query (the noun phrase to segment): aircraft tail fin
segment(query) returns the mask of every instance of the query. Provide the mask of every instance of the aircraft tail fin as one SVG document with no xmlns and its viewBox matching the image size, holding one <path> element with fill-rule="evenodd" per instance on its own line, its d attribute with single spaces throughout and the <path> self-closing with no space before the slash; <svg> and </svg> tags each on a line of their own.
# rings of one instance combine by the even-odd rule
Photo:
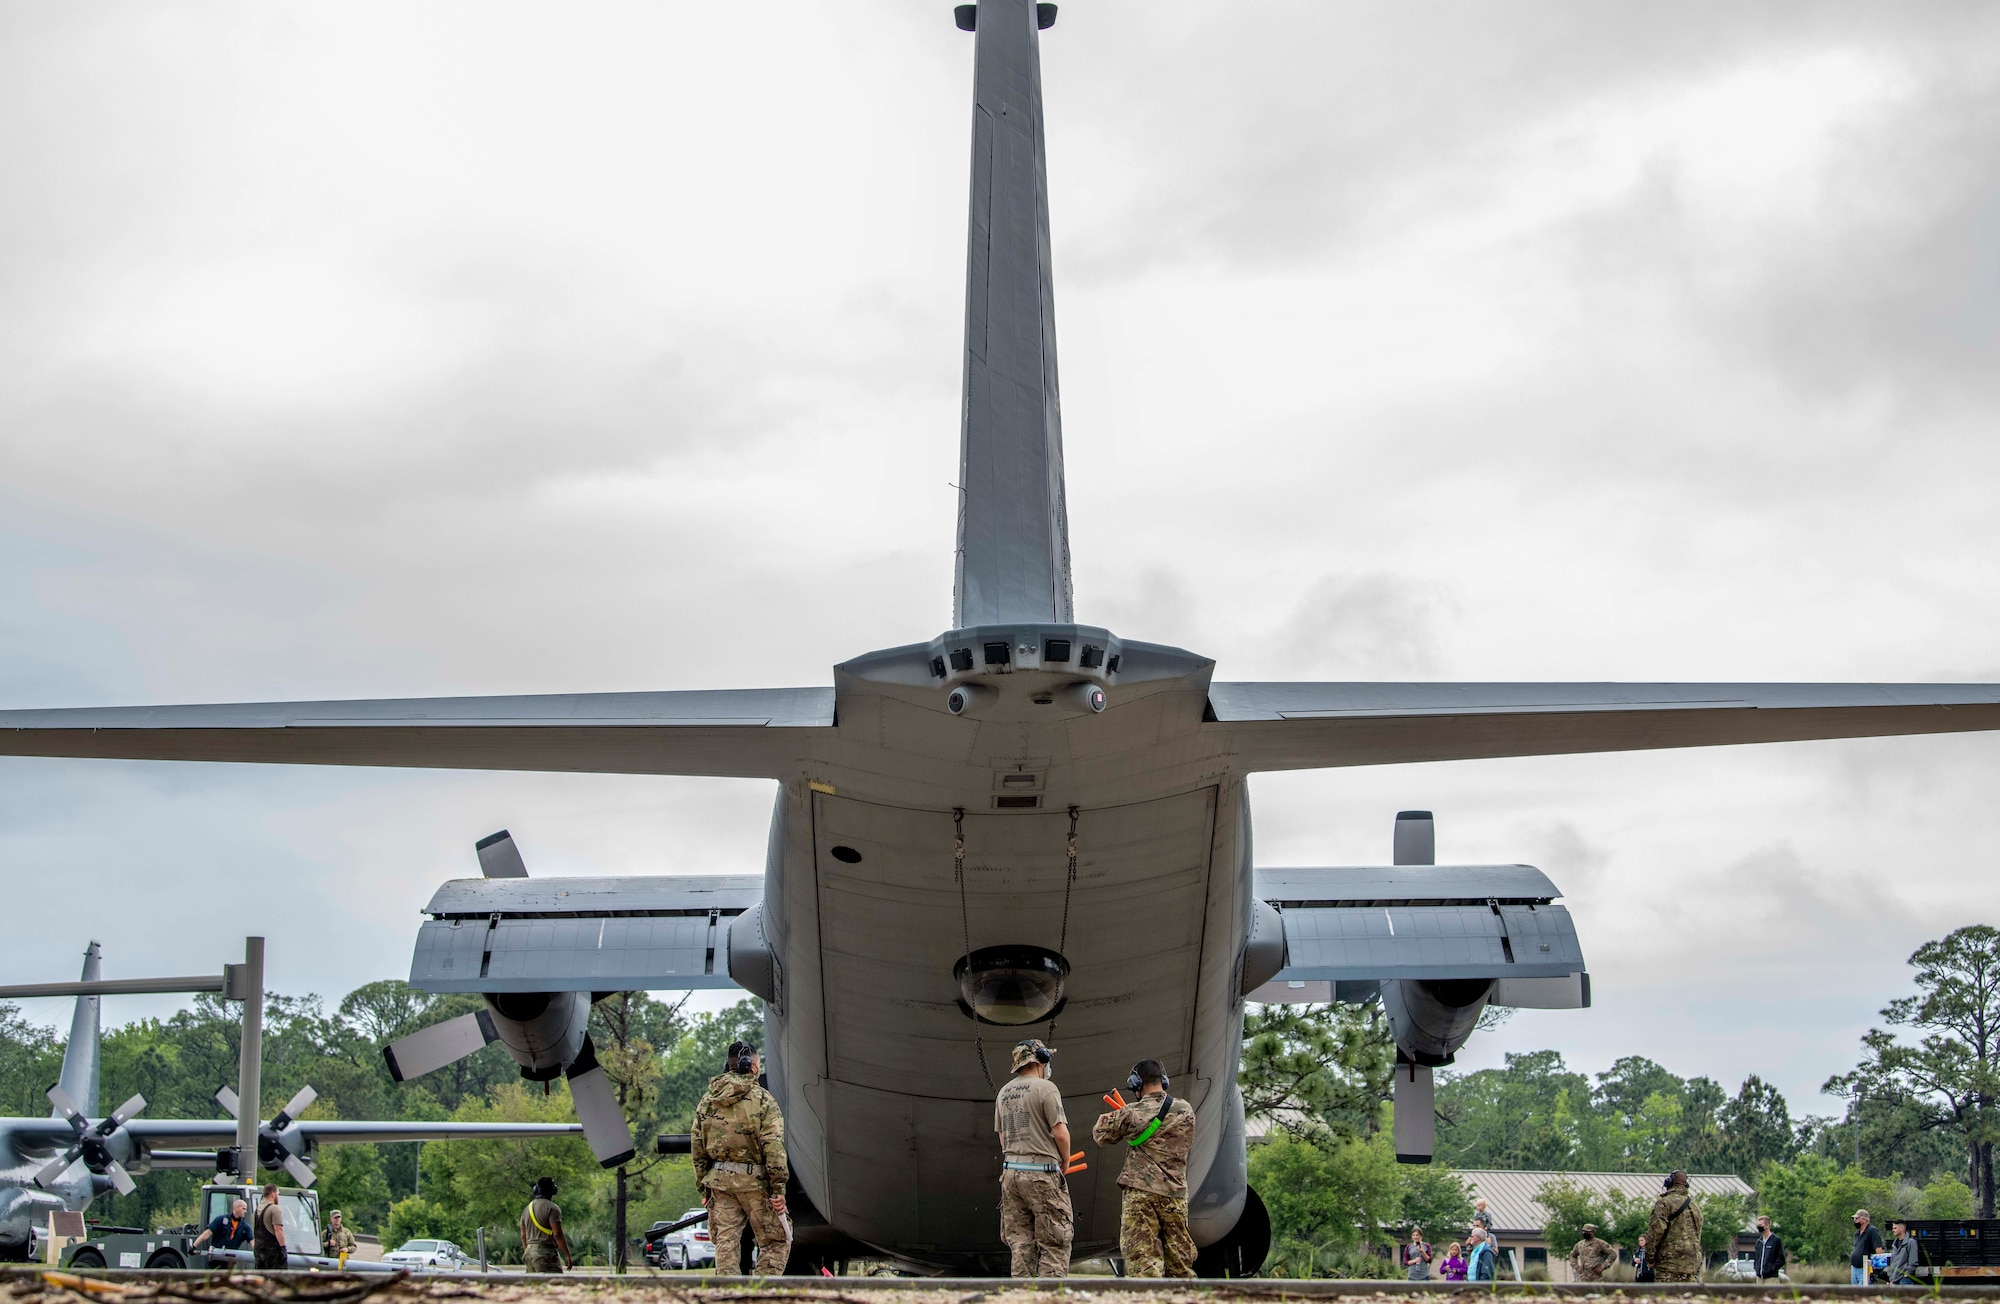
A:
<svg viewBox="0 0 2000 1304">
<path fill-rule="evenodd" d="M 58 1083 L 85 1116 L 97 1118 L 100 1106 L 100 1015 L 101 997 L 93 995 L 77 996 Z M 101 945 L 93 939 L 86 950 L 81 977 L 86 983 L 101 978 Z"/>
<path fill-rule="evenodd" d="M 976 35 L 976 60 L 954 621 L 957 628 L 1024 620 L 1069 623 L 1073 617 L 1054 321 L 1038 30 L 1054 21 L 1054 7 L 1025 0 L 980 0 L 970 24 Z"/>
</svg>

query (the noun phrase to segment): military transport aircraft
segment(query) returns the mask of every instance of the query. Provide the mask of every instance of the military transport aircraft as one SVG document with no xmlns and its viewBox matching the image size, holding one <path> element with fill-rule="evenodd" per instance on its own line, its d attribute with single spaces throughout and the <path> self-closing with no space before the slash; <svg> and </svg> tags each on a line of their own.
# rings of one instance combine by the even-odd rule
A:
<svg viewBox="0 0 2000 1304">
<path fill-rule="evenodd" d="M 58 1083 L 47 1091 L 56 1113 L 50 1118 L 0 1118 L 0 1262 L 30 1259 L 36 1231 L 54 1211 L 84 1212 L 99 1194 L 134 1190 L 133 1176 L 157 1168 L 218 1170 L 217 1148 L 232 1146 L 238 1133 L 233 1120 L 158 1120 L 139 1117 L 147 1104 L 141 1095 L 128 1099 L 108 1116 L 99 1117 L 100 996 L 77 996 Z M 307 1086 L 259 1130 L 259 1166 L 288 1174 L 294 1184 L 310 1187 L 316 1178 L 309 1162 L 320 1144 L 576 1135 L 583 1129 L 569 1124 L 456 1123 L 299 1119 L 317 1094 Z M 101 947 L 93 940 L 87 948 L 81 978 L 88 983 L 101 978 Z M 238 1102 L 226 1086 L 216 1093 L 220 1104 L 233 1118 Z"/>
<path fill-rule="evenodd" d="M 976 42 L 954 629 L 837 664 L 831 687 L 22 711 L 0 714 L 0 752 L 20 755 L 756 777 L 778 784 L 762 878 L 530 879 L 507 838 L 484 847 L 487 876 L 445 884 L 421 925 L 411 980 L 426 990 L 484 992 L 488 1009 L 389 1048 L 406 1077 L 499 1039 L 533 1079 L 569 1073 L 588 1136 L 605 1161 L 627 1150 L 584 1030 L 592 992 L 740 985 L 766 1000 L 767 1075 L 788 1119 L 805 1268 L 816 1233 L 860 1241 L 915 1267 L 1000 1268 L 991 1095 L 1014 1039 L 1035 1034 L 1059 1046 L 1057 1077 L 1079 1117 L 1139 1054 L 1158 1056 L 1200 1116 L 1191 1170 L 1193 1227 L 1208 1271 L 1256 1267 L 1262 1210 L 1246 1182 L 1242 1101 L 1235 1084 L 1245 998 L 1271 980 L 1317 984 L 1341 999 L 1380 995 L 1398 1045 L 1399 1152 L 1425 1158 L 1430 1067 L 1449 1062 L 1489 1002 L 1569 1008 L 1588 1003 L 1588 978 L 1572 924 L 1547 877 L 1523 866 L 1432 867 L 1428 819 L 1399 819 L 1394 864 L 1378 868 L 1256 869 L 1245 779 L 1262 771 L 2000 728 L 2000 685 L 1215 682 L 1209 658 L 1075 621 L 1059 409 L 1038 44 L 1057 7 L 1024 0 L 982 0 L 954 11 Z M 1073 1178 L 1079 1258 L 1116 1246 L 1119 1208 L 1109 1164 Z"/>
</svg>

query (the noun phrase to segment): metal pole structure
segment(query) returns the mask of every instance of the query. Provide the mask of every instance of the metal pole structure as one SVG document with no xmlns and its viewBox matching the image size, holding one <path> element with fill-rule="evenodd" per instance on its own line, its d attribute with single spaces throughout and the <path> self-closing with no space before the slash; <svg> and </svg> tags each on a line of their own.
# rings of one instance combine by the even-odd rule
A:
<svg viewBox="0 0 2000 1304">
<path fill-rule="evenodd" d="M 19 985 L 0 987 L 0 999 L 28 999 L 42 997 L 196 993 L 203 992 L 226 993 L 226 976 L 203 975 L 177 978 L 97 980 L 93 981 Z"/>
<path fill-rule="evenodd" d="M 486 1241 L 485 1228 L 482 1224 L 477 1230 L 477 1245 L 481 1274 L 489 1271 L 487 1244 Z"/>
<path fill-rule="evenodd" d="M 258 1175 L 258 1147 L 261 1110 L 261 1043 L 264 988 L 264 937 L 246 937 L 244 973 L 245 977 L 239 1069 L 237 1135 L 239 1179 L 247 1186 L 255 1186 Z"/>
</svg>

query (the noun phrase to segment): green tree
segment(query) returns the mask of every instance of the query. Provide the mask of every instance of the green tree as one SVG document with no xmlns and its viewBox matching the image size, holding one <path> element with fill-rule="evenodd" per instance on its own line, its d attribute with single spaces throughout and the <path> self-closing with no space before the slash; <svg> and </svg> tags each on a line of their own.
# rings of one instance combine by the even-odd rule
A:
<svg viewBox="0 0 2000 1304">
<path fill-rule="evenodd" d="M 1923 1188 L 1916 1212 L 1917 1217 L 1933 1220 L 1954 1220 L 1969 1219 L 1975 1216 L 1976 1200 L 1969 1186 L 1951 1173 L 1939 1173 Z"/>
<path fill-rule="evenodd" d="M 1754 1184 L 1757 1175 L 1768 1163 L 1789 1161 L 1798 1151 L 1798 1139 L 1784 1095 L 1754 1074 L 1745 1079 L 1736 1097 L 1722 1108 L 1720 1118 L 1720 1143 L 1714 1152 L 1718 1167 Z"/>
<path fill-rule="evenodd" d="M 0 1116 L 39 1117 L 48 1115 L 50 1107 L 45 1093 L 48 1086 L 59 1078 L 64 1043 L 52 1029 L 30 1022 L 13 1003 L 0 1003 Z"/>
<path fill-rule="evenodd" d="M 656 1125 L 663 1072 L 659 1047 L 678 1042 L 682 1028 L 681 1013 L 687 998 L 668 1006 L 643 993 L 618 993 L 593 1006 L 590 1017 L 594 1047 L 619 1102 L 628 1129 L 636 1132 L 642 1151 L 652 1148 L 643 1144 Z M 630 1241 L 628 1219 L 634 1178 L 643 1183 L 659 1162 L 657 1157 L 619 1165 L 610 1178 L 609 1203 L 612 1210 L 613 1269 L 622 1274 L 629 1266 Z"/>
<path fill-rule="evenodd" d="M 1473 1212 L 1471 1197 L 1462 1178 L 1443 1164 L 1435 1161 L 1426 1165 L 1397 1165 L 1401 1189 L 1400 1226 L 1421 1226 L 1432 1239 L 1442 1242 L 1459 1238 L 1470 1223 Z"/>
<path fill-rule="evenodd" d="M 1270 1005 L 1254 1008 L 1246 1017 L 1240 1081 L 1247 1115 L 1306 1138 L 1334 1142 L 1358 1135 L 1376 1124 L 1381 1104 L 1390 1094 L 1395 1051 L 1380 1004 Z"/>
<path fill-rule="evenodd" d="M 482 1226 L 496 1231 L 501 1245 L 518 1240 L 518 1217 L 534 1181 L 543 1175 L 555 1178 L 566 1194 L 564 1208 L 574 1241 L 584 1242 L 588 1215 L 579 1217 L 576 1195 L 587 1196 L 598 1168 L 590 1150 L 579 1136 L 465 1140 L 425 1143 L 421 1155 L 423 1193 L 458 1217 L 461 1232 Z M 453 1113 L 454 1120 L 477 1122 L 574 1122 L 574 1115 L 566 1084 L 554 1084 L 547 1094 L 517 1080 L 496 1088 L 490 1102 L 470 1098 Z"/>
<path fill-rule="evenodd" d="M 1250 1158 L 1250 1179 L 1270 1212 L 1274 1241 L 1339 1253 L 1364 1249 L 1383 1239 L 1383 1229 L 1401 1222 L 1401 1185 L 1391 1139 L 1380 1130 L 1367 1137 L 1315 1142 L 1280 1133 L 1255 1148 Z"/>
<path fill-rule="evenodd" d="M 341 1209 L 348 1227 L 357 1231 L 374 1231 L 382 1227 L 389 1214 L 391 1199 L 380 1152 L 375 1145 L 329 1145 L 318 1152 L 316 1189 L 323 1210 Z"/>
<path fill-rule="evenodd" d="M 2000 1130 L 1993 1104 L 2000 1095 L 2000 928 L 1972 924 L 1916 949 L 1908 961 L 1916 971 L 1917 994 L 1894 1000 L 1880 1012 L 1887 1023 L 1920 1034 L 1914 1045 L 1898 1040 L 1894 1033 L 1873 1028 L 1863 1037 L 1863 1061 L 1850 1073 L 1830 1078 L 1823 1089 L 1830 1094 L 1915 1100 L 1926 1110 L 1923 1125 L 1954 1132 L 1963 1148 L 1968 1186 L 1973 1190 L 1981 1217 L 1993 1218 L 1995 1206 L 1993 1143 Z M 1854 1127 L 1863 1126 L 1857 1107 Z"/>
<path fill-rule="evenodd" d="M 385 1249 L 394 1250 L 412 1239 L 427 1238 L 446 1239 L 462 1245 L 476 1240 L 476 1229 L 460 1212 L 444 1203 L 421 1196 L 411 1196 L 397 1202 L 390 1207 L 382 1239 Z"/>
<path fill-rule="evenodd" d="M 1804 1213 L 1804 1234 L 1800 1245 L 1801 1257 L 1813 1262 L 1845 1262 L 1851 1250 L 1854 1231 L 1851 1219 L 1856 1208 L 1868 1208 L 1879 1226 L 1886 1227 L 1890 1219 L 1898 1215 L 1896 1182 L 1892 1179 L 1869 1177 L 1855 1167 L 1849 1165 L 1806 1194 Z"/>
<path fill-rule="evenodd" d="M 1587 1077 L 1568 1070 L 1557 1051 L 1508 1053 L 1503 1069 L 1488 1069 L 1462 1075 L 1445 1073 L 1438 1076 L 1437 1105 L 1440 1118 L 1437 1155 L 1456 1168 L 1563 1171 L 1588 1166 L 1577 1161 L 1597 1148 L 1598 1122 Z"/>
<path fill-rule="evenodd" d="M 1825 1187 L 1840 1171 L 1840 1164 L 1817 1153 L 1803 1153 L 1790 1163 L 1769 1162 L 1760 1170 L 1753 1184 L 1758 1193 L 1758 1211 L 1771 1217 L 1774 1231 L 1784 1239 L 1794 1255 L 1804 1261 L 1812 1261 L 1806 1245 L 1811 1232 L 1806 1204 L 1813 1193 Z"/>
</svg>

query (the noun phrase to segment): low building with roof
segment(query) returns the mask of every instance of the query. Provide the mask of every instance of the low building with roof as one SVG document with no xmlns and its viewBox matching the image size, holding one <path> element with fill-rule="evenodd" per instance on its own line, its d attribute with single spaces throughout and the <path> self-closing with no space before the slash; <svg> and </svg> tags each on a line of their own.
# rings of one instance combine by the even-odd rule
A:
<svg viewBox="0 0 2000 1304">
<path fill-rule="evenodd" d="M 1485 1199 L 1498 1245 L 1519 1255 L 1521 1269 L 1544 1267 L 1552 1280 L 1567 1280 L 1567 1262 L 1561 1258 L 1552 1262 L 1544 1230 L 1550 1215 L 1538 1198 L 1543 1187 L 1560 1181 L 1604 1197 L 1615 1189 L 1629 1197 L 1651 1199 L 1662 1190 L 1666 1173 L 1543 1172 L 1536 1171 L 1453 1170 L 1466 1184 L 1470 1198 Z M 1737 1175 L 1689 1174 L 1689 1190 L 1698 1195 L 1754 1196 L 1754 1190 Z M 1747 1227 L 1738 1229 L 1730 1254 L 1733 1258 L 1754 1248 L 1754 1233 Z M 1446 1238 L 1434 1229 L 1426 1229 L 1431 1240 L 1442 1243 Z M 1631 1247 L 1624 1246 L 1627 1262 Z"/>
</svg>

